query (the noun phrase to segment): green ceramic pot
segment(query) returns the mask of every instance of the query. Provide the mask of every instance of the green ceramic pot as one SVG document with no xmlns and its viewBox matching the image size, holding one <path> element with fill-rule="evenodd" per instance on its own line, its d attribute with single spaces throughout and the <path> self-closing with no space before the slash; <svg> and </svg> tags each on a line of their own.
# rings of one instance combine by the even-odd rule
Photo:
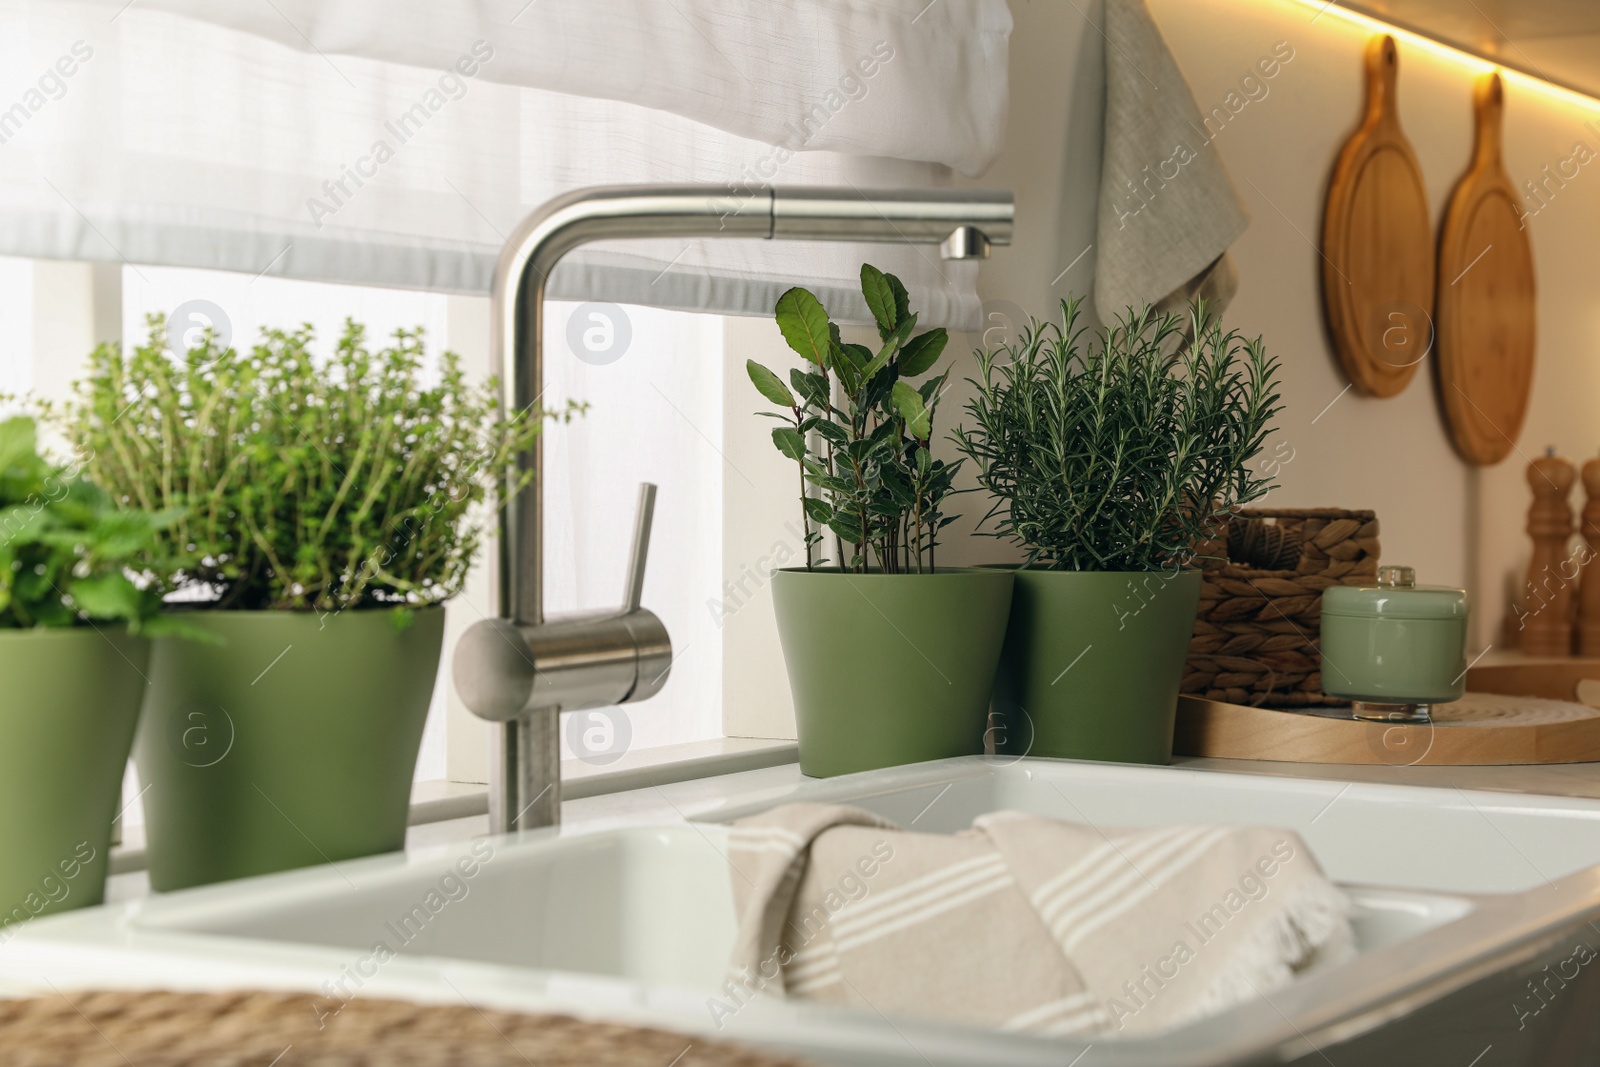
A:
<svg viewBox="0 0 1600 1067">
<path fill-rule="evenodd" d="M 87 627 L 55 630 L 0 631 L 0 803 L 0 944 L 21 924 L 39 915 L 102 902 L 112 822 L 121 805 L 121 788 L 148 671 L 150 644 L 119 629 Z"/>
<path fill-rule="evenodd" d="M 1012 754 L 1166 765 L 1171 760 L 1176 703 L 1201 589 L 1201 572 L 1078 572 L 1017 569 L 1010 624 L 995 691 L 995 749 Z"/>
<path fill-rule="evenodd" d="M 853 574 L 827 569 L 785 569 L 774 575 L 773 592 L 779 632 L 795 704 L 801 773 L 823 777 L 982 752 L 986 713 L 1011 602 L 1012 575 L 1003 571 L 953 569 L 918 575 Z"/>
<path fill-rule="evenodd" d="M 162 891 L 403 849 L 414 769 L 440 658 L 444 618 L 442 607 L 417 611 L 408 627 L 399 631 L 390 610 L 353 610 L 329 615 L 295 612 L 196 611 L 183 617 L 225 641 L 221 646 L 165 637 L 156 643 L 151 663 L 151 682 L 135 746 L 138 773 L 149 789 L 144 798 L 151 886 Z"/>
</svg>

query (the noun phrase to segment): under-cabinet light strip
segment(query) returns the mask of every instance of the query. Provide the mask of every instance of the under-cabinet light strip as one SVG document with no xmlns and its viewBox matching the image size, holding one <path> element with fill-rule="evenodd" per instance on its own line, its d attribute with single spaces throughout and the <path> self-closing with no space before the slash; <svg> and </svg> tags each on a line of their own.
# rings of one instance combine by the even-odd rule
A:
<svg viewBox="0 0 1600 1067">
<path fill-rule="evenodd" d="M 1313 11 L 1313 22 L 1325 18 L 1334 18 L 1357 25 L 1374 32 L 1392 34 L 1400 43 L 1414 45 L 1437 56 L 1456 63 L 1478 74 L 1499 70 L 1508 88 L 1523 87 L 1544 94 L 1559 102 L 1589 111 L 1600 111 L 1600 98 L 1553 81 L 1507 60 L 1489 58 L 1414 30 L 1347 6 L 1342 0 L 1286 0 L 1298 6 Z"/>
</svg>

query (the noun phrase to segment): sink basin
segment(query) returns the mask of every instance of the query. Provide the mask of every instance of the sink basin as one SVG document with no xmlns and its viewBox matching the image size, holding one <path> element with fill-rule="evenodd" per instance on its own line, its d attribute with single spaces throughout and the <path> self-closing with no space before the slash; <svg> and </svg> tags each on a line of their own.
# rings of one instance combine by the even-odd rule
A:
<svg viewBox="0 0 1600 1067">
<path fill-rule="evenodd" d="M 1316 1061 L 1336 1048 L 1354 1062 L 1447 1062 L 1472 1043 L 1462 1065 L 1493 1043 L 1495 1064 L 1548 1062 L 1546 1044 L 1567 1038 L 1566 1008 L 1588 1010 L 1579 996 L 1518 1009 L 1527 977 L 1573 956 L 1573 939 L 1600 908 L 1600 802 L 1041 760 L 1003 762 L 976 757 L 818 781 L 766 770 L 695 783 L 694 821 L 498 838 L 236 882 L 38 920 L 0 949 L 0 984 L 11 990 L 92 985 L 301 988 L 323 1012 L 354 996 L 382 996 L 605 1016 L 783 1048 L 827 1062 L 870 1064 L 1205 1064 Z M 1198 822 L 1278 825 L 1295 829 L 1355 902 L 1359 953 L 1351 960 L 1314 969 L 1269 996 L 1154 1037 L 1093 1043 L 1006 1035 L 941 1023 L 907 1022 L 801 1002 L 758 1000 L 742 1008 L 719 1031 L 709 1007 L 722 991 L 734 930 L 731 885 L 724 855 L 727 821 L 794 799 L 855 803 L 919 831 L 964 829 L 977 814 L 1009 807 L 1103 826 Z"/>
<path fill-rule="evenodd" d="M 967 828 L 977 815 L 1011 809 L 1101 826 L 1157 826 L 1176 822 L 1282 826 L 1300 833 L 1327 874 L 1338 882 L 1471 894 L 1520 892 L 1542 886 L 1600 862 L 1600 801 L 1430 788 L 1353 783 L 1038 759 L 1011 761 L 971 757 L 802 784 L 790 796 L 732 805 L 710 817 L 726 823 L 790 800 L 849 803 L 874 812 L 911 829 L 948 833 Z"/>
</svg>

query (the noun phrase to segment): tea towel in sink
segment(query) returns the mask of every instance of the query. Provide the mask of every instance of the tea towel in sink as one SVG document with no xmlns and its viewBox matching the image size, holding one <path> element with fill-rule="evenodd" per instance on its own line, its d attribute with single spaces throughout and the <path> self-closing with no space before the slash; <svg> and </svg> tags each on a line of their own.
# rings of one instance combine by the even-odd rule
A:
<svg viewBox="0 0 1600 1067">
<path fill-rule="evenodd" d="M 720 1024 L 756 995 L 788 996 L 850 1006 L 887 1015 L 913 1016 L 1044 1035 L 1129 1036 L 1159 1031 L 1278 988 L 1314 962 L 1351 952 L 1348 898 L 1323 875 L 1301 838 L 1289 831 L 1269 828 L 1188 825 L 1134 830 L 1091 826 L 1014 812 L 991 813 L 955 835 L 905 832 L 871 813 L 845 806 L 796 804 L 740 821 L 729 830 L 729 856 L 740 925 L 728 981 L 708 1006 Z"/>
</svg>

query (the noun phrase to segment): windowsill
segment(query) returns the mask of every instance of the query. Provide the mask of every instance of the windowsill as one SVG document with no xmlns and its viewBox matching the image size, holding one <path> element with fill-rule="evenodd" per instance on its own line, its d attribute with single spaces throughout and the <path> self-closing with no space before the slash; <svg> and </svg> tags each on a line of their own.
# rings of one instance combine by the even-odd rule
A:
<svg viewBox="0 0 1600 1067">
<path fill-rule="evenodd" d="M 602 766 L 578 760 L 563 760 L 561 791 L 564 800 L 597 796 L 793 763 L 799 758 L 795 741 L 751 738 L 722 738 L 629 751 L 614 762 Z M 414 784 L 408 824 L 414 826 L 482 816 L 488 812 L 487 786 L 480 783 L 461 783 L 435 779 Z M 112 850 L 108 873 L 119 874 L 143 870 L 146 865 L 143 826 L 124 827 L 124 843 Z"/>
</svg>

